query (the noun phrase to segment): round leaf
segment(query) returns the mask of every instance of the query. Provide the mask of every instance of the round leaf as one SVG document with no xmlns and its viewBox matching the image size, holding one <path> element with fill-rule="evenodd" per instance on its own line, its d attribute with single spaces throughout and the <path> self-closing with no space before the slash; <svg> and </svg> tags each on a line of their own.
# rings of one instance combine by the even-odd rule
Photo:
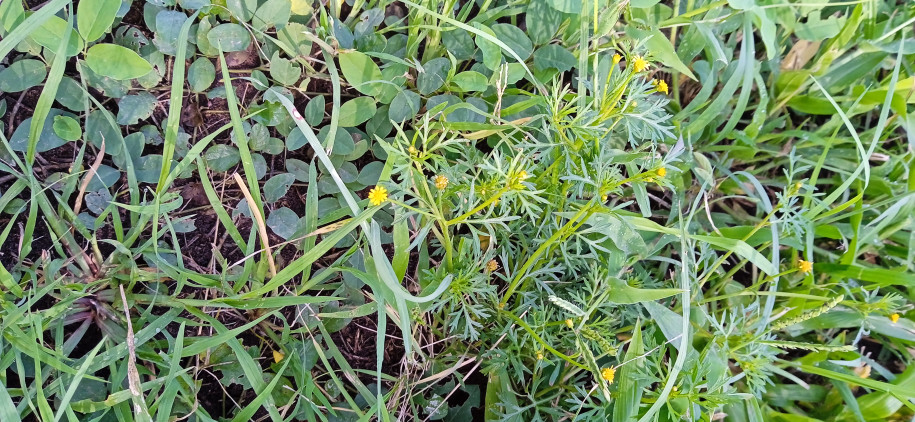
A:
<svg viewBox="0 0 915 422">
<path fill-rule="evenodd" d="M 573 54 L 561 46 L 554 44 L 549 44 L 540 48 L 533 54 L 536 67 L 540 69 L 544 69 L 555 68 L 562 72 L 566 72 L 574 67 L 577 61 Z"/>
<path fill-rule="evenodd" d="M 247 30 L 239 24 L 228 23 L 219 25 L 211 29 L 207 34 L 207 39 L 214 47 L 221 48 L 223 52 L 243 51 L 247 49 L 251 42 L 251 37 Z"/>
<path fill-rule="evenodd" d="M 299 218 L 292 210 L 286 207 L 282 207 L 271 212 L 266 221 L 266 225 L 276 234 L 285 240 L 288 240 L 296 231 Z"/>
<path fill-rule="evenodd" d="M 382 75 L 381 71 L 371 58 L 363 53 L 356 51 L 347 51 L 339 54 L 339 61 L 341 70 L 346 80 L 358 91 L 364 94 L 373 96 L 379 94 L 383 88 L 382 84 L 376 82 L 370 83 L 368 82 L 382 80 Z"/>
<path fill-rule="evenodd" d="M 379 161 L 373 161 L 364 166 L 357 177 L 357 182 L 367 186 L 375 185 L 378 181 L 385 164 Z"/>
<path fill-rule="evenodd" d="M 129 95 L 124 97 L 119 100 L 118 104 L 117 123 L 121 125 L 135 125 L 141 120 L 145 120 L 151 116 L 156 106 L 157 101 L 155 97 L 148 92 L 143 91 L 136 95 Z"/>
<path fill-rule="evenodd" d="M 460 90 L 465 92 L 480 91 L 486 90 L 489 86 L 488 79 L 481 73 L 474 71 L 464 71 L 451 78 L 451 82 L 457 85 Z"/>
<path fill-rule="evenodd" d="M 209 88 L 215 80 L 215 67 L 211 61 L 204 57 L 200 57 L 188 68 L 187 79 L 193 92 L 202 92 Z"/>
<path fill-rule="evenodd" d="M 338 123 L 340 127 L 353 127 L 365 122 L 375 114 L 376 108 L 376 104 L 374 99 L 370 97 L 359 97 L 348 101 L 340 107 L 339 115 L 340 115 Z"/>
<path fill-rule="evenodd" d="M 402 90 L 391 102 L 388 115 L 390 119 L 396 122 L 402 122 L 407 119 L 411 118 L 417 114 L 420 108 L 420 96 L 415 92 L 407 90 Z"/>
<path fill-rule="evenodd" d="M 19 92 L 41 84 L 47 75 L 46 67 L 40 60 L 24 59 L 14 63 L 7 68 L 0 71 L 0 91 L 9 92 Z"/>
<path fill-rule="evenodd" d="M 506 24 L 497 24 L 492 26 L 492 29 L 495 34 L 496 38 L 503 42 L 507 46 L 523 61 L 530 57 L 533 51 L 533 45 L 531 41 L 523 31 L 514 25 Z M 510 56 L 508 53 L 506 57 Z"/>
<path fill-rule="evenodd" d="M 295 176 L 291 173 L 282 173 L 272 177 L 264 184 L 263 188 L 264 198 L 266 202 L 271 203 L 275 202 L 286 195 L 290 187 L 295 180 Z"/>
<path fill-rule="evenodd" d="M 81 137 L 82 133 L 79 123 L 74 119 L 68 116 L 56 115 L 53 120 L 53 129 L 55 134 L 66 141 L 73 141 L 78 139 Z"/>
<path fill-rule="evenodd" d="M 315 126 L 321 123 L 324 117 L 325 105 L 325 98 L 321 95 L 317 95 L 309 100 L 304 111 L 304 118 L 309 125 Z"/>
<path fill-rule="evenodd" d="M 451 63 L 449 59 L 441 57 L 429 61 L 424 64 L 422 70 L 417 77 L 417 87 L 420 94 L 427 95 L 436 91 L 443 85 L 451 68 Z"/>
<path fill-rule="evenodd" d="M 213 146 L 208 149 L 204 156 L 210 169 L 219 172 L 227 171 L 238 163 L 240 159 L 240 156 L 237 148 L 226 145 L 219 144 Z"/>
</svg>

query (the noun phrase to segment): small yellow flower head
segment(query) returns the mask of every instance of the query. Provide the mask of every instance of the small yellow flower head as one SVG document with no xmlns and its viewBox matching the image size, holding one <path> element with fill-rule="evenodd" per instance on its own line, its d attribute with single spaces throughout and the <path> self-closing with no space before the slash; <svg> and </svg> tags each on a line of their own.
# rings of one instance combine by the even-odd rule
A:
<svg viewBox="0 0 915 422">
<path fill-rule="evenodd" d="M 544 355 L 542 351 L 538 351 L 536 354 L 537 360 L 542 360 L 544 359 Z"/>
<path fill-rule="evenodd" d="M 656 85 L 657 92 L 661 92 L 665 94 L 669 94 L 669 88 L 667 84 L 664 80 L 659 80 Z"/>
<path fill-rule="evenodd" d="M 636 55 L 633 60 L 633 67 L 635 72 L 641 72 L 648 69 L 650 63 L 646 59 L 639 55 Z"/>
<path fill-rule="evenodd" d="M 900 315 L 897 313 L 893 313 L 889 318 L 894 324 L 898 322 L 900 318 Z"/>
<path fill-rule="evenodd" d="M 417 156 L 419 152 L 415 147 L 411 145 L 408 149 L 408 153 L 412 156 Z"/>
<path fill-rule="evenodd" d="M 609 198 L 608 195 L 602 195 L 601 197 L 601 201 L 604 203 L 606 203 L 607 202 Z"/>
<path fill-rule="evenodd" d="M 608 382 L 608 383 L 612 384 L 614 380 L 616 370 L 614 368 L 606 367 L 608 368 L 603 368 L 601 371 L 601 378 Z"/>
<path fill-rule="evenodd" d="M 388 192 L 385 187 L 381 186 L 377 186 L 371 190 L 368 195 L 368 198 L 372 206 L 376 206 L 381 204 L 387 200 L 388 196 Z"/>
<path fill-rule="evenodd" d="M 801 272 L 805 273 L 809 273 L 812 271 L 813 267 L 813 263 L 809 261 L 801 260 L 800 260 L 798 264 L 798 268 Z"/>
<path fill-rule="evenodd" d="M 795 185 L 795 189 L 798 190 L 799 190 L 803 187 L 803 183 L 801 182 L 797 182 Z"/>
<path fill-rule="evenodd" d="M 667 172 L 665 167 L 661 167 L 656 170 L 657 175 L 662 178 L 665 177 Z"/>
<path fill-rule="evenodd" d="M 504 303 L 500 303 L 497 305 L 498 309 L 503 310 L 505 308 L 505 304 Z"/>
<path fill-rule="evenodd" d="M 871 368 L 870 366 L 866 364 L 862 364 L 862 365 L 857 367 L 853 369 L 853 372 L 860 378 L 865 379 L 869 378 L 869 377 L 871 373 Z"/>
<path fill-rule="evenodd" d="M 447 177 L 443 175 L 437 175 L 434 179 L 434 181 L 436 188 L 440 190 L 444 190 L 448 185 L 449 181 Z"/>
<path fill-rule="evenodd" d="M 529 177 L 529 175 L 523 170 L 521 170 L 518 174 L 518 178 L 521 180 L 523 180 Z"/>
<path fill-rule="evenodd" d="M 565 322 L 566 326 L 571 329 L 574 328 L 574 323 L 572 319 L 566 319 Z"/>
<path fill-rule="evenodd" d="M 486 268 L 489 273 L 494 272 L 498 270 L 500 265 L 498 263 L 494 258 L 487 263 Z"/>
<path fill-rule="evenodd" d="M 622 56 L 621 55 L 617 53 L 616 55 L 615 53 L 612 59 L 614 65 L 616 65 L 622 60 Z"/>
<path fill-rule="evenodd" d="M 281 351 L 273 350 L 273 357 L 275 362 L 277 363 L 281 362 L 284 358 L 285 356 Z"/>
</svg>

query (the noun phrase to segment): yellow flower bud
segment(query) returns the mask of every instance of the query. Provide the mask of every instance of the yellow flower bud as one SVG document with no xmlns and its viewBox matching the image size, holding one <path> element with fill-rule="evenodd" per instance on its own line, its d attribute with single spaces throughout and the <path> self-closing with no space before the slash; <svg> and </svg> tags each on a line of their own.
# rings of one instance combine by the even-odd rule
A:
<svg viewBox="0 0 915 422">
<path fill-rule="evenodd" d="M 448 185 L 449 181 L 447 177 L 443 175 L 437 175 L 434 179 L 434 183 L 437 189 L 442 190 L 444 190 Z"/>
</svg>

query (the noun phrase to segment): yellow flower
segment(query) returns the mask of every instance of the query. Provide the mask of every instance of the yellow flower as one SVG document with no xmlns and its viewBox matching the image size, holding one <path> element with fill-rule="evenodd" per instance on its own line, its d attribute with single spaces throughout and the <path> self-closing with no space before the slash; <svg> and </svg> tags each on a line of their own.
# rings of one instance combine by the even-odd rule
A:
<svg viewBox="0 0 915 422">
<path fill-rule="evenodd" d="M 572 329 L 574 327 L 574 323 L 572 319 L 566 319 L 565 322 L 568 328 Z"/>
<path fill-rule="evenodd" d="M 415 147 L 411 145 L 408 149 L 408 153 L 412 156 L 416 156 L 418 155 L 418 151 Z"/>
<path fill-rule="evenodd" d="M 801 272 L 805 273 L 809 273 L 812 271 L 813 267 L 813 263 L 809 261 L 801 260 L 800 260 L 798 264 L 798 268 Z"/>
<path fill-rule="evenodd" d="M 487 263 L 486 268 L 488 272 L 494 272 L 498 270 L 499 266 L 498 262 L 494 259 L 492 259 Z"/>
<path fill-rule="evenodd" d="M 536 354 L 536 356 L 538 360 L 542 360 L 544 359 L 544 355 L 542 351 L 538 351 Z"/>
<path fill-rule="evenodd" d="M 447 177 L 443 175 L 437 175 L 434 179 L 434 181 L 436 188 L 440 190 L 444 190 L 448 185 L 449 181 Z"/>
<path fill-rule="evenodd" d="M 894 324 L 898 322 L 900 318 L 900 316 L 898 313 L 894 313 L 889 317 Z"/>
<path fill-rule="evenodd" d="M 617 53 L 616 55 L 615 53 L 612 59 L 614 65 L 616 65 L 621 61 L 622 57 L 621 55 Z"/>
<path fill-rule="evenodd" d="M 274 350 L 273 353 L 273 357 L 275 362 L 278 363 L 282 361 L 284 359 L 285 355 L 280 351 Z"/>
<path fill-rule="evenodd" d="M 616 372 L 614 368 L 606 367 L 608 368 L 603 368 L 601 371 L 601 378 L 611 384 L 613 383 L 615 375 L 615 371 Z"/>
<path fill-rule="evenodd" d="M 860 378 L 865 379 L 869 378 L 869 377 L 871 373 L 871 368 L 870 366 L 866 364 L 862 364 L 862 365 L 857 367 L 853 369 L 853 372 Z"/>
<path fill-rule="evenodd" d="M 657 169 L 656 172 L 659 177 L 665 177 L 667 172 L 665 167 L 661 167 Z"/>
<path fill-rule="evenodd" d="M 633 67 L 635 72 L 641 72 L 649 68 L 649 63 L 646 59 L 639 55 L 636 55 L 633 60 Z"/>
<path fill-rule="evenodd" d="M 382 186 L 377 186 L 369 192 L 368 198 L 372 206 L 376 206 L 381 204 L 387 200 L 388 196 L 388 191 Z"/>
<path fill-rule="evenodd" d="M 521 170 L 518 174 L 518 178 L 521 180 L 528 178 L 528 175 L 525 170 Z"/>
<path fill-rule="evenodd" d="M 657 91 L 665 94 L 669 94 L 669 88 L 667 84 L 664 80 L 659 80 L 656 86 Z"/>
</svg>

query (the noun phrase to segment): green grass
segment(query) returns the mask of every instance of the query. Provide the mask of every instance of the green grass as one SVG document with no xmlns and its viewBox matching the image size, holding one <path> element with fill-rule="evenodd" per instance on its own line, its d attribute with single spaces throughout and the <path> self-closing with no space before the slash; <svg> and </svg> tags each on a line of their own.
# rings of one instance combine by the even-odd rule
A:
<svg viewBox="0 0 915 422">
<path fill-rule="evenodd" d="M 915 414 L 915 370 L 907 366 L 915 339 L 911 288 L 915 287 L 915 123 L 914 5 L 899 0 L 798 2 L 783 0 L 589 0 L 288 2 L 280 0 L 146 2 L 105 0 L 53 1 L 38 5 L 8 0 L 0 3 L 0 387 L 0 421 L 84 421 L 600 420 L 855 421 L 911 420 Z"/>
</svg>

